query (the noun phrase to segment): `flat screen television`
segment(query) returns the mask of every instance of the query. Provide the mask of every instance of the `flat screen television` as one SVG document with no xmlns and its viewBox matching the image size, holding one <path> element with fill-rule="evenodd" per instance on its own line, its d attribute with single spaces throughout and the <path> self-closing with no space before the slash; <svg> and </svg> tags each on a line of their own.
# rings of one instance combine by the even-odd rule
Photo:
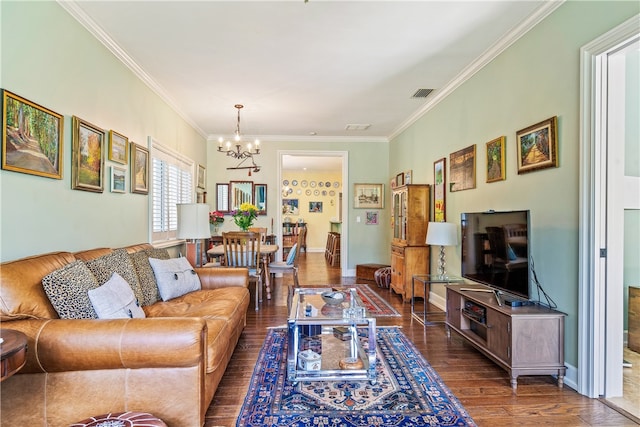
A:
<svg viewBox="0 0 640 427">
<path fill-rule="evenodd" d="M 462 246 L 462 260 L 461 273 L 463 277 L 522 298 L 529 299 L 530 249 L 530 215 L 528 210 L 498 212 L 492 211 L 461 214 Z"/>
</svg>

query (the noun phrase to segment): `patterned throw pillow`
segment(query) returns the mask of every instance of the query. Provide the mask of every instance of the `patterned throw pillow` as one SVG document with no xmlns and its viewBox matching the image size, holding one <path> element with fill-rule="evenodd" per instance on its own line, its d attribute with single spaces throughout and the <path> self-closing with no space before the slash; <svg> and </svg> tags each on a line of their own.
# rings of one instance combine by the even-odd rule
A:
<svg viewBox="0 0 640 427">
<path fill-rule="evenodd" d="M 145 318 L 145 313 L 139 306 L 132 290 L 128 283 L 117 273 L 113 273 L 112 277 L 103 285 L 97 288 L 88 291 L 88 295 L 97 314 L 99 319 L 134 318 Z"/>
<path fill-rule="evenodd" d="M 61 268 L 50 273 L 42 279 L 43 287 L 51 303 L 61 319 L 84 319 L 97 318 L 97 314 L 94 309 L 88 295 L 88 291 L 98 287 L 99 283 L 85 264 L 81 261 L 75 261 Z"/>
<path fill-rule="evenodd" d="M 161 299 L 153 270 L 149 262 L 149 255 L 147 251 L 140 251 L 128 255 L 129 256 L 133 264 L 139 280 L 140 287 L 140 295 L 136 295 L 139 301 L 141 306 L 147 306 L 153 304 Z"/>
<path fill-rule="evenodd" d="M 202 289 L 199 278 L 186 258 L 181 257 L 164 260 L 149 258 L 149 262 L 153 268 L 161 298 L 165 301 L 181 296 L 187 293 Z"/>
<path fill-rule="evenodd" d="M 110 279 L 114 272 L 117 273 L 129 284 L 138 299 L 142 294 L 137 276 L 133 264 L 130 259 L 128 254 L 125 249 L 121 248 L 101 257 L 84 262 L 96 278 L 101 286 Z"/>
</svg>

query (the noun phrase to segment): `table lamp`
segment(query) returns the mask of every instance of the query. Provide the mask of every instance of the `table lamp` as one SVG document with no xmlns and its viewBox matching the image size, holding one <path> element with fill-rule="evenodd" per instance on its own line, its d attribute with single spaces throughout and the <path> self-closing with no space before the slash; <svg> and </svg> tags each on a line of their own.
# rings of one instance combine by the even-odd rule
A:
<svg viewBox="0 0 640 427">
<path fill-rule="evenodd" d="M 440 245 L 440 251 L 438 269 L 438 274 L 442 277 L 446 277 L 445 270 L 445 257 L 444 246 L 456 246 L 458 243 L 456 224 L 444 222 L 428 222 L 428 229 L 426 237 L 426 245 Z"/>
<path fill-rule="evenodd" d="M 178 221 L 177 236 L 178 239 L 187 239 L 186 246 L 186 259 L 195 267 L 201 267 L 203 259 L 202 243 L 201 239 L 211 238 L 209 223 L 209 205 L 200 203 L 191 203 L 189 204 L 177 204 L 177 223 Z"/>
</svg>

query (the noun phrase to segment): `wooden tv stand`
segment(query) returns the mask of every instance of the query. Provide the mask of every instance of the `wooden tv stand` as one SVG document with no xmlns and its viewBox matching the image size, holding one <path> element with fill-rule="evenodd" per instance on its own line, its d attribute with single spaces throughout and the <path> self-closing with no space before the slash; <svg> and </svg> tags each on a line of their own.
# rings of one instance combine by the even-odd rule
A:
<svg viewBox="0 0 640 427">
<path fill-rule="evenodd" d="M 514 307 L 506 305 L 499 306 L 495 294 L 491 292 L 483 292 L 490 288 L 481 285 L 447 285 L 446 316 L 447 333 L 450 338 L 450 328 L 466 339 L 475 347 L 509 373 L 512 388 L 516 390 L 518 375 L 557 375 L 558 386 L 562 387 L 566 369 L 564 365 L 564 313 L 538 305 Z"/>
</svg>

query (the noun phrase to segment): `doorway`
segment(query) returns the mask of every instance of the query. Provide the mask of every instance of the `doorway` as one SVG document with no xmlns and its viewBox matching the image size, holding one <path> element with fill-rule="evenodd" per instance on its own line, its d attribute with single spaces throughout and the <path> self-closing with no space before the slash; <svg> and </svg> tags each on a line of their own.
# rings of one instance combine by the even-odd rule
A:
<svg viewBox="0 0 640 427">
<path fill-rule="evenodd" d="M 348 200 L 348 152 L 343 151 L 279 150 L 277 177 L 280 190 L 286 189 L 286 194 L 278 190 L 278 206 L 282 206 L 276 218 L 281 226 L 285 219 L 296 222 L 301 221 L 307 223 L 307 250 L 324 252 L 328 233 L 334 227 L 338 227 L 340 234 L 340 267 L 342 276 L 346 276 L 348 271 L 348 206 L 341 200 Z M 285 204 L 291 205 L 294 199 L 297 212 L 291 214 L 291 208 L 287 207 L 287 214 L 284 209 Z M 277 229 L 278 241 L 282 241 L 282 226 Z"/>
<path fill-rule="evenodd" d="M 638 64 L 640 52 L 640 25 L 636 16 L 581 49 L 582 85 L 581 102 L 582 106 L 581 131 L 582 154 L 581 163 L 580 276 L 579 365 L 578 391 L 588 396 L 605 398 L 605 402 L 640 420 L 640 410 L 637 406 L 638 395 L 630 396 L 629 380 L 634 374 L 640 381 L 640 366 L 635 366 L 635 374 L 623 366 L 625 341 L 624 336 L 626 307 L 625 298 L 630 280 L 639 280 L 637 270 L 628 265 L 631 259 L 624 256 L 639 253 L 637 239 L 625 239 L 640 212 L 637 193 L 640 186 L 640 171 L 638 167 L 639 140 L 637 122 L 639 99 Z"/>
</svg>

